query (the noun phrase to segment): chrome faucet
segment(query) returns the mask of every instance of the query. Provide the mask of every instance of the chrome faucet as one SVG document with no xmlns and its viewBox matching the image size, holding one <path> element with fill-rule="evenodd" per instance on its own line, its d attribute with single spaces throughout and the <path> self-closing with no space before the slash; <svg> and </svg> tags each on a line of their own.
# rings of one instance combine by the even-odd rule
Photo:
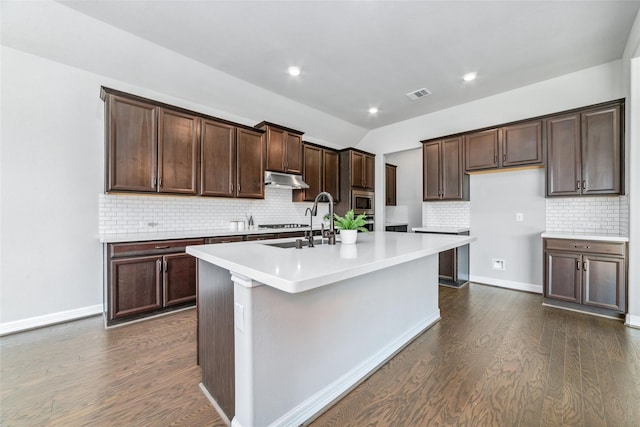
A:
<svg viewBox="0 0 640 427">
<path fill-rule="evenodd" d="M 331 194 L 327 192 L 321 192 L 315 197 L 311 211 L 311 216 L 317 216 L 317 205 L 319 200 L 323 197 L 327 198 L 329 202 L 329 217 L 330 225 L 328 230 L 324 231 L 325 235 L 321 237 L 327 237 L 329 245 L 336 245 L 336 240 L 334 222 L 334 215 L 333 198 Z"/>
</svg>

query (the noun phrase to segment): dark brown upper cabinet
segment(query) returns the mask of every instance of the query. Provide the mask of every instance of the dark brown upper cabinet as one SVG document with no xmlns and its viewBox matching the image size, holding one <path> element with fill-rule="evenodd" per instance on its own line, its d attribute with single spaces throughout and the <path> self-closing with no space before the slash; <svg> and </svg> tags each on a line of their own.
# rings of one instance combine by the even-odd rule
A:
<svg viewBox="0 0 640 427">
<path fill-rule="evenodd" d="M 464 174 L 463 165 L 463 136 L 440 140 L 423 142 L 423 201 L 450 200 L 469 200 L 469 176 Z"/>
<path fill-rule="evenodd" d="M 236 127 L 210 120 L 203 120 L 201 131 L 201 194 L 205 196 L 213 196 L 232 197 L 236 196 L 236 172 L 237 168 L 236 161 Z"/>
<path fill-rule="evenodd" d="M 106 191 L 133 191 L 187 194 L 196 194 L 199 157 L 198 130 L 199 122 L 198 117 L 160 107 L 140 101 L 118 96 L 110 96 L 106 99 L 107 141 L 106 165 L 107 169 Z"/>
<path fill-rule="evenodd" d="M 304 143 L 303 146 L 303 172 L 302 170 L 303 181 L 309 185 L 309 189 L 299 190 L 294 190 L 292 194 L 293 201 L 314 201 L 315 197 L 322 191 L 326 191 L 332 194 L 335 203 L 339 200 L 339 160 L 338 153 L 330 149 L 312 144 Z"/>
<path fill-rule="evenodd" d="M 303 133 L 298 131 L 274 124 L 266 122 L 262 122 L 254 127 L 266 131 L 267 158 L 266 169 L 270 171 L 299 174 L 302 174 L 302 137 Z"/>
<path fill-rule="evenodd" d="M 240 128 L 210 120 L 203 120 L 201 141 L 202 153 L 201 194 L 205 196 L 239 197 L 246 198 L 264 198 L 264 166 L 266 149 L 263 132 Z"/>
<path fill-rule="evenodd" d="M 158 107 L 146 103 L 117 96 L 109 96 L 105 99 L 106 145 L 106 191 L 134 191 L 151 192 L 157 190 L 157 125 Z"/>
<path fill-rule="evenodd" d="M 358 187 L 373 190 L 375 187 L 375 157 L 372 155 L 352 150 L 349 150 L 350 154 L 351 172 L 351 185 L 354 187 Z"/>
<path fill-rule="evenodd" d="M 465 171 L 469 172 L 499 168 L 542 164 L 543 159 L 542 148 L 542 120 L 515 124 L 499 128 L 470 133 L 465 135 Z"/>
<path fill-rule="evenodd" d="M 158 177 L 157 188 L 158 192 L 189 194 L 197 194 L 199 155 L 199 149 L 198 132 L 200 119 L 195 116 L 163 108 L 159 108 L 158 135 Z"/>
<path fill-rule="evenodd" d="M 163 193 L 231 197 L 264 198 L 264 174 L 266 155 L 265 131 L 190 111 L 108 88 L 102 87 L 101 98 L 105 101 L 106 143 L 106 172 L 105 191 L 125 191 L 147 193 Z M 289 138 L 288 153 L 294 153 L 296 149 Z"/>
<path fill-rule="evenodd" d="M 501 129 L 502 133 L 500 163 L 501 167 L 521 166 L 526 165 L 542 164 L 543 160 L 542 127 L 542 120 L 522 123 L 506 126 Z"/>
<path fill-rule="evenodd" d="M 263 133 L 242 128 L 237 128 L 237 180 L 236 193 L 237 197 L 248 198 L 264 198 L 264 168 L 266 153 L 266 145 Z"/>
<path fill-rule="evenodd" d="M 623 142 L 621 134 L 623 104 L 617 103 L 550 118 L 546 122 L 547 147 L 547 197 L 623 194 Z"/>
<path fill-rule="evenodd" d="M 495 168 L 499 167 L 498 159 L 499 129 L 492 129 L 473 133 L 465 135 L 465 171 L 471 171 Z"/>
<path fill-rule="evenodd" d="M 397 166 L 387 163 L 385 165 L 385 202 L 386 206 L 397 206 Z"/>
<path fill-rule="evenodd" d="M 336 151 L 325 149 L 323 152 L 323 169 L 324 191 L 329 192 L 333 197 L 335 202 L 340 202 L 340 178 L 339 155 Z"/>
</svg>

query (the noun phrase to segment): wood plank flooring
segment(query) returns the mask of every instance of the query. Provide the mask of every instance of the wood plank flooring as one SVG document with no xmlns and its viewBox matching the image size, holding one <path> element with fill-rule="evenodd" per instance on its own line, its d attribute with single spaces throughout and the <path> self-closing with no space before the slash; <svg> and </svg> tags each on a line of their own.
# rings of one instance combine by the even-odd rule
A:
<svg viewBox="0 0 640 427">
<path fill-rule="evenodd" d="M 538 295 L 472 284 L 462 289 L 440 288 L 441 320 L 340 401 L 312 422 L 314 426 L 640 426 L 640 331 L 624 327 L 620 322 L 542 306 Z M 0 426 L 220 426 L 224 425 L 198 387 L 200 372 L 196 362 L 195 309 L 109 330 L 103 328 L 102 319 L 97 317 L 0 338 Z"/>
</svg>

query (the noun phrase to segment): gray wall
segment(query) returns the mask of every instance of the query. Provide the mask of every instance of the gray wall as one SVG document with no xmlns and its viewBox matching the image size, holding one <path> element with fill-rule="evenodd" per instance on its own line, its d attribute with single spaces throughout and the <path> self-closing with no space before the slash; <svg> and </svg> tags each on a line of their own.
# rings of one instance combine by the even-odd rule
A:
<svg viewBox="0 0 640 427">
<path fill-rule="evenodd" d="M 540 234 L 545 231 L 545 182 L 544 169 L 527 170 L 471 175 L 471 217 L 470 222 L 471 234 L 479 239 L 470 246 L 470 266 L 471 280 L 489 284 L 508 285 L 527 290 L 541 290 L 542 282 L 542 250 Z M 503 272 L 492 268 L 492 258 L 504 259 L 506 268 Z M 516 222 L 516 213 L 522 213 L 524 221 Z"/>
<path fill-rule="evenodd" d="M 408 216 L 408 227 L 410 232 L 412 227 L 418 227 L 422 226 L 422 149 L 420 148 L 385 155 L 385 162 L 393 164 L 397 166 L 397 206 L 407 206 Z"/>
</svg>

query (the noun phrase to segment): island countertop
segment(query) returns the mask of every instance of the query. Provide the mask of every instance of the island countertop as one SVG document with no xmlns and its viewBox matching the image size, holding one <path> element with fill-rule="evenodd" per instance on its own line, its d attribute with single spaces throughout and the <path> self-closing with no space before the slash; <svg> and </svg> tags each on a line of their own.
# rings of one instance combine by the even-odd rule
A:
<svg viewBox="0 0 640 427">
<path fill-rule="evenodd" d="M 359 234 L 357 245 L 344 245 L 339 242 L 335 245 L 318 244 L 313 248 L 294 249 L 270 246 L 274 243 L 296 241 L 292 238 L 255 242 L 243 242 L 194 246 L 188 246 L 186 252 L 200 259 L 256 281 L 288 293 L 299 293 L 340 281 L 431 255 L 473 242 L 477 238 L 470 236 L 436 235 L 423 234 L 374 232 Z"/>
</svg>

